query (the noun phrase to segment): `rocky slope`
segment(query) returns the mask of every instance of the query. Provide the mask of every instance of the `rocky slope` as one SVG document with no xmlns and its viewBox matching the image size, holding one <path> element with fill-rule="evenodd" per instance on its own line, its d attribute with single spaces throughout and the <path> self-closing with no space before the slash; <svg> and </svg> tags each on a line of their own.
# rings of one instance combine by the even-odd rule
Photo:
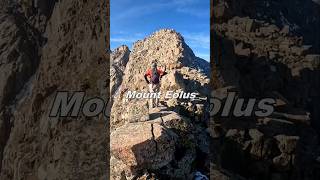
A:
<svg viewBox="0 0 320 180">
<path fill-rule="evenodd" d="M 205 130 L 208 115 L 206 112 L 207 104 L 205 99 L 209 94 L 209 78 L 208 62 L 196 57 L 184 41 L 182 36 L 173 30 L 164 29 L 158 31 L 142 40 L 137 41 L 133 46 L 128 62 L 124 71 L 123 79 L 118 91 L 115 95 L 115 99 L 111 111 L 111 178 L 116 179 L 126 178 L 130 179 L 134 177 L 138 178 L 149 177 L 153 176 L 162 179 L 190 179 L 197 170 L 207 174 L 210 166 L 203 158 L 208 155 L 208 135 Z M 154 109 L 149 108 L 147 99 L 126 99 L 126 92 L 133 91 L 148 92 L 148 85 L 144 80 L 144 73 L 151 65 L 155 59 L 161 68 L 166 66 L 168 74 L 164 76 L 161 82 L 161 92 L 171 91 L 198 92 L 198 98 L 193 101 L 189 99 L 167 99 L 161 98 L 162 107 Z"/>
<path fill-rule="evenodd" d="M 319 179 L 319 142 L 318 138 L 319 130 L 319 105 L 315 102 L 319 102 L 319 67 L 320 58 L 319 43 L 319 14 L 320 6 L 312 1 L 259 1 L 253 2 L 244 0 L 238 1 L 215 0 L 213 11 L 213 25 L 214 59 L 213 69 L 216 73 L 213 81 L 216 95 L 221 94 L 224 98 L 228 89 L 237 91 L 239 97 L 261 98 L 266 97 L 276 98 L 275 111 L 271 116 L 263 118 L 252 117 L 244 118 L 227 117 L 229 118 L 214 117 L 210 129 L 212 140 L 212 150 L 211 177 L 223 179 L 232 177 L 236 179 Z"/>
<path fill-rule="evenodd" d="M 0 70 L 1 74 L 0 99 L 0 179 L 92 179 L 107 178 L 106 150 L 107 138 L 105 124 L 102 117 L 88 118 L 81 115 L 77 118 L 49 118 L 49 111 L 57 90 L 86 91 L 88 97 L 101 96 L 107 98 L 107 84 L 108 60 L 103 54 L 106 49 L 105 41 L 107 33 L 106 25 L 107 21 L 106 3 L 102 1 L 50 1 L 4 1 L 0 13 L 0 34 L 1 38 L 0 45 Z"/>
</svg>

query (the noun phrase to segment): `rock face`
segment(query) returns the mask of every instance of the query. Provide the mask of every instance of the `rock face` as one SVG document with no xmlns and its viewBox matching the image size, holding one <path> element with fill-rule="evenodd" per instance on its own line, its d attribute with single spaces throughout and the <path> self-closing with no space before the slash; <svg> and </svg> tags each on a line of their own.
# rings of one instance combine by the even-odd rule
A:
<svg viewBox="0 0 320 180">
<path fill-rule="evenodd" d="M 175 150 L 175 134 L 169 130 L 167 130 L 159 124 L 145 123 L 131 123 L 116 129 L 118 130 L 111 134 L 111 151 L 115 157 L 123 160 L 126 165 L 134 169 L 135 168 L 143 169 L 146 168 L 154 169 L 158 169 L 168 164 L 173 158 Z"/>
<path fill-rule="evenodd" d="M 49 118 L 49 111 L 57 90 L 83 90 L 90 96 L 100 96 L 108 98 L 105 94 L 107 90 L 106 72 L 108 60 L 103 55 L 105 45 L 106 25 L 106 3 L 98 1 L 25 1 L 3 2 L 5 6 L 1 6 L 0 17 L 0 34 L 1 38 L 0 45 L 0 130 L 0 179 L 93 179 L 106 178 L 106 147 L 107 140 L 105 124 L 102 118 L 96 117 L 89 120 L 82 115 L 77 118 Z"/>
<path fill-rule="evenodd" d="M 125 45 L 123 45 L 117 48 L 111 53 L 110 58 L 111 58 L 110 60 L 113 66 L 118 66 L 121 71 L 124 71 L 127 63 L 128 63 L 129 59 L 130 52 L 129 48 Z"/>
<path fill-rule="evenodd" d="M 196 57 L 191 50 L 185 43 L 181 35 L 173 30 L 164 29 L 157 32 L 146 38 L 135 43 L 132 51 L 130 55 L 129 61 L 124 72 L 123 81 L 119 90 L 119 94 L 116 98 L 111 111 L 111 126 L 117 126 L 130 120 L 134 117 L 138 119 L 148 114 L 147 99 L 127 99 L 125 98 L 128 91 L 133 91 L 148 92 L 148 85 L 145 81 L 143 76 L 147 69 L 149 69 L 153 61 L 157 61 L 159 67 L 163 68 L 166 67 L 168 71 L 168 75 L 165 76 L 161 84 L 161 91 L 165 92 L 169 90 L 174 91 L 194 92 L 199 91 L 200 95 L 205 96 L 209 94 L 208 87 L 209 80 L 208 75 L 208 62 L 205 66 L 205 60 Z"/>
<path fill-rule="evenodd" d="M 142 40 L 137 41 L 134 45 L 129 57 L 129 60 L 125 68 L 122 82 L 117 93 L 115 94 L 114 101 L 111 111 L 111 177 L 114 179 L 121 179 L 125 178 L 130 179 L 134 177 L 138 178 L 149 177 L 148 173 L 154 173 L 156 178 L 165 179 L 191 179 L 195 169 L 202 169 L 208 175 L 209 167 L 208 163 L 198 159 L 207 157 L 208 153 L 208 135 L 205 130 L 208 115 L 206 109 L 208 106 L 205 99 L 209 94 L 209 63 L 195 56 L 192 51 L 185 43 L 182 36 L 174 30 L 162 29 L 149 36 Z M 126 95 L 129 91 L 148 92 L 148 85 L 144 80 L 144 75 L 147 70 L 155 60 L 160 68 L 166 67 L 168 74 L 162 78 L 160 91 L 163 93 L 170 91 L 198 92 L 198 97 L 192 101 L 189 99 L 165 99 L 163 94 L 160 99 L 161 107 L 153 109 L 148 107 L 148 99 L 127 99 Z"/>
<path fill-rule="evenodd" d="M 213 169 L 211 177 L 222 176 L 226 178 L 251 179 L 279 179 L 283 180 L 294 179 L 319 179 L 319 170 L 319 165 L 316 160 L 319 155 L 319 148 L 318 135 L 320 131 L 319 120 L 319 105 L 315 103 L 319 98 L 319 72 L 318 57 L 320 53 L 319 43 L 319 34 L 315 34 L 310 30 L 319 28 L 319 6 L 311 1 L 307 1 L 302 4 L 298 1 L 259 1 L 253 2 L 244 0 L 238 1 L 232 1 L 216 0 L 214 4 L 213 12 L 215 22 L 212 27 L 215 45 L 213 70 L 217 72 L 213 79 L 215 90 L 213 94 L 220 95 L 220 99 L 225 99 L 227 90 L 236 90 L 239 97 L 261 98 L 270 97 L 276 100 L 274 112 L 270 117 L 248 117 L 240 118 L 230 117 L 222 118 L 218 116 L 214 118 L 209 129 L 212 138 L 213 152 L 211 168 Z M 305 21 L 307 19 L 312 19 L 312 23 Z M 300 5 L 299 10 L 295 5 Z"/>
<path fill-rule="evenodd" d="M 15 100 L 15 96 L 18 94 L 29 79 L 35 72 L 39 62 L 38 47 L 39 43 L 40 33 L 36 31 L 31 30 L 29 25 L 19 22 L 22 21 L 22 17 L 4 13 L 0 13 L 0 29 L 1 27 L 0 36 L 1 39 L 0 44 L 0 70 L 1 74 L 0 77 L 1 81 L 0 86 L 0 153 L 0 163 L 3 158 L 2 154 L 8 139 L 10 135 L 10 131 L 12 124 L 10 121 L 11 111 L 9 106 L 12 105 Z M 0 164 L 0 170 L 1 168 L 1 163 Z"/>
<path fill-rule="evenodd" d="M 288 1 L 289 0 L 277 1 L 265 1 L 263 2 L 259 1 L 253 2 L 249 0 L 243 0 L 239 1 L 233 0 L 229 1 L 221 0 L 214 0 L 214 6 L 213 13 L 217 19 L 213 22 L 220 23 L 236 16 L 241 17 L 250 17 L 251 19 L 262 20 L 267 23 L 272 24 L 278 27 L 282 28 L 288 26 L 289 32 L 295 36 L 299 36 L 303 35 L 305 44 L 309 45 L 313 45 L 313 48 L 317 51 L 319 51 L 319 33 L 318 33 L 320 25 L 319 13 L 320 5 L 318 4 L 319 0 L 309 0 L 302 2 L 298 0 Z M 284 31 L 284 33 L 288 30 Z"/>
<path fill-rule="evenodd" d="M 130 51 L 128 47 L 124 45 L 117 48 L 111 53 L 110 58 L 111 62 L 110 73 L 110 91 L 111 95 L 115 95 L 117 90 L 121 84 L 122 83 L 122 79 L 126 65 L 129 59 Z"/>
</svg>

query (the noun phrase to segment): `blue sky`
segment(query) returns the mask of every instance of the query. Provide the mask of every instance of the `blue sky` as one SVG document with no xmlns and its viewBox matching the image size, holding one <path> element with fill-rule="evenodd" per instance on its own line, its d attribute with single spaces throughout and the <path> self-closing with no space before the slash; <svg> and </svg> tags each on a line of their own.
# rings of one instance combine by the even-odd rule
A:
<svg viewBox="0 0 320 180">
<path fill-rule="evenodd" d="M 134 42 L 147 36 L 160 29 L 165 28 L 173 29 L 182 34 L 186 42 L 194 51 L 195 55 L 209 61 L 210 57 L 210 0 L 110 0 L 110 5 L 111 11 L 110 24 L 111 32 L 110 36 L 111 48 L 112 50 L 117 47 L 124 44 L 129 46 L 131 48 Z"/>
</svg>

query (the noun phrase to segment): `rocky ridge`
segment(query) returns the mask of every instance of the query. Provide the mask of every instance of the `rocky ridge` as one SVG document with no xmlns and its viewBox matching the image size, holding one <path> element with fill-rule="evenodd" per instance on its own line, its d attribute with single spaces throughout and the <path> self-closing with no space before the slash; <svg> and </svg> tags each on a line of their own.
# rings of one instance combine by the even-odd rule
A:
<svg viewBox="0 0 320 180">
<path fill-rule="evenodd" d="M 144 110 L 148 109 L 146 106 L 147 100 L 140 100 L 132 99 L 126 100 L 123 95 L 129 90 L 137 90 L 145 92 L 148 92 L 148 84 L 145 83 L 143 76 L 147 68 L 149 68 L 152 61 L 157 60 L 159 67 L 167 67 L 169 73 L 164 78 L 162 81 L 166 83 L 161 84 L 161 91 L 165 92 L 169 90 L 176 91 L 192 92 L 196 90 L 199 91 L 200 95 L 205 96 L 209 93 L 208 86 L 209 81 L 207 71 L 208 67 L 201 65 L 206 61 L 195 57 L 193 53 L 185 43 L 181 35 L 172 30 L 160 30 L 142 41 L 136 42 L 130 55 L 128 63 L 124 72 L 123 80 L 119 90 L 119 93 L 112 108 L 117 111 L 111 111 L 111 122 L 111 126 L 115 125 L 119 118 L 123 124 L 128 119 L 135 117 L 139 118 L 143 116 L 143 113 L 148 114 L 140 109 L 137 113 L 134 108 L 127 108 L 124 104 L 137 104 L 137 107 L 145 107 Z M 203 62 L 198 64 L 197 61 Z"/>
<path fill-rule="evenodd" d="M 209 95 L 208 62 L 196 57 L 184 41 L 182 36 L 173 30 L 166 29 L 162 29 L 143 39 L 138 41 L 134 44 L 125 69 L 122 82 L 115 97 L 111 112 L 111 178 L 116 179 L 126 178 L 128 179 L 152 176 L 162 179 L 173 178 L 188 179 L 192 178 L 193 174 L 197 169 L 203 171 L 203 173 L 208 173 L 208 165 L 199 161 L 200 155 L 208 156 L 208 135 L 205 130 L 208 115 L 206 112 L 207 105 L 206 100 L 201 100 Z M 164 76 L 161 82 L 161 92 L 171 91 L 198 92 L 200 97 L 194 101 L 179 99 L 172 99 L 168 100 L 161 98 L 161 107 L 154 109 L 149 108 L 147 99 L 126 99 L 125 96 L 128 91 L 137 91 L 148 92 L 148 88 L 143 76 L 145 72 L 155 59 L 161 69 L 166 66 L 168 74 Z"/>
</svg>

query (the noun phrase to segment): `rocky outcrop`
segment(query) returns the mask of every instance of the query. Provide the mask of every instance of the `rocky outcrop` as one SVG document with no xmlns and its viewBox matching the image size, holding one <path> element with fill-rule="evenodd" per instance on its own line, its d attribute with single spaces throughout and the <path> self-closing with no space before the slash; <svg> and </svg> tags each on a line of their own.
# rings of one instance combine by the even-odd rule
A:
<svg viewBox="0 0 320 180">
<path fill-rule="evenodd" d="M 130 51 L 128 47 L 125 45 L 123 45 L 119 47 L 115 49 L 114 49 L 110 56 L 110 60 L 112 65 L 114 66 L 118 66 L 121 71 L 124 71 L 129 60 Z"/>
<path fill-rule="evenodd" d="M 227 89 L 238 92 L 238 97 L 262 99 L 261 98 L 269 97 L 276 99 L 274 113 L 268 117 L 244 117 L 240 118 L 215 116 L 209 129 L 213 146 L 218 148 L 213 150 L 211 169 L 215 172 L 211 176 L 220 176 L 226 178 L 253 179 L 279 179 L 283 180 L 292 179 L 319 179 L 318 171 L 319 165 L 316 160 L 319 155 L 319 144 L 318 140 L 319 126 L 318 105 L 313 102 L 319 99 L 319 68 L 318 60 L 319 48 L 317 35 L 313 34 L 315 39 L 310 39 L 310 29 L 314 28 L 315 23 L 319 27 L 318 5 L 310 1 L 301 4 L 297 1 L 283 1 L 279 2 L 263 1 L 251 2 L 245 0 L 239 1 L 223 1 L 217 0 L 214 6 L 214 31 L 215 63 L 213 67 L 217 73 L 213 81 L 215 90 L 213 94 L 225 100 Z M 292 4 L 299 4 L 307 9 L 298 9 Z M 312 19 L 313 24 L 301 20 L 303 19 Z"/>
<path fill-rule="evenodd" d="M 123 78 L 125 68 L 127 63 L 129 59 L 130 51 L 128 47 L 124 45 L 117 48 L 111 53 L 110 58 L 111 63 L 110 72 L 110 92 L 112 96 L 116 95 L 116 91 L 117 91 L 122 82 L 122 76 Z"/>
<path fill-rule="evenodd" d="M 152 176 L 156 178 L 165 179 L 192 179 L 195 169 L 200 169 L 207 174 L 209 170 L 208 162 L 204 163 L 202 159 L 208 156 L 208 135 L 205 130 L 207 117 L 208 119 L 206 98 L 209 94 L 208 84 L 209 84 L 208 62 L 196 57 L 184 41 L 182 36 L 174 30 L 163 29 L 158 31 L 144 39 L 137 41 L 134 45 L 124 72 L 123 79 L 118 91 L 115 96 L 114 102 L 111 111 L 111 168 L 111 176 L 115 179 L 127 178 L 127 179 L 148 177 Z M 161 81 L 161 90 L 162 94 L 160 99 L 161 107 L 153 109 L 148 106 L 148 99 L 141 99 L 137 98 L 129 99 L 125 97 L 129 91 L 148 92 L 148 85 L 144 80 L 144 74 L 155 60 L 160 68 L 166 67 L 168 74 L 163 77 Z M 165 99 L 164 95 L 167 91 L 188 92 L 197 92 L 198 96 L 194 100 L 181 98 Z"/>
<path fill-rule="evenodd" d="M 98 1 L 15 1 L 2 8 L 0 15 L 1 20 L 0 62 L 1 79 L 0 96 L 0 158 L 1 164 L 0 179 L 93 179 L 106 178 L 107 170 L 106 163 L 106 147 L 107 139 L 104 121 L 101 116 L 89 119 L 82 115 L 77 118 L 49 118 L 49 111 L 57 90 L 77 91 L 81 90 L 85 91 L 89 97 L 100 96 L 107 98 L 107 80 L 106 72 L 108 59 L 103 55 L 105 51 L 106 21 L 106 3 Z"/>
<path fill-rule="evenodd" d="M 151 65 L 152 61 L 157 61 L 159 67 L 163 68 L 166 67 L 168 71 L 168 75 L 165 76 L 161 84 L 161 91 L 165 92 L 169 90 L 174 91 L 195 92 L 200 91 L 200 96 L 204 97 L 209 94 L 208 85 L 209 81 L 208 74 L 208 66 L 205 66 L 205 60 L 196 58 L 191 50 L 185 43 L 181 35 L 172 30 L 165 29 L 157 32 L 146 38 L 135 43 L 132 51 L 130 55 L 129 61 L 124 72 L 123 81 L 119 90 L 119 94 L 116 98 L 111 111 L 111 126 L 116 127 L 126 122 L 131 121 L 133 117 L 140 118 L 148 114 L 147 99 L 125 99 L 127 91 L 133 91 L 148 92 L 148 85 L 144 80 L 143 76 L 145 72 Z"/>
</svg>

